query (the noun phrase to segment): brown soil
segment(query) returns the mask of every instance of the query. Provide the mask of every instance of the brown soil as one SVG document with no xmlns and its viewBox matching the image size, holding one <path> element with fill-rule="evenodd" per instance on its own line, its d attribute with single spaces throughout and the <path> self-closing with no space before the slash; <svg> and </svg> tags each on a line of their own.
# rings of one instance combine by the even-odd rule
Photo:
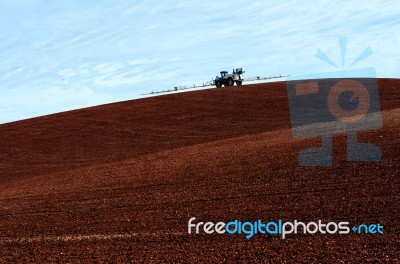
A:
<svg viewBox="0 0 400 264">
<path fill-rule="evenodd" d="M 123 102 L 62 113 L 0 125 L 0 261 L 28 263 L 69 262 L 191 262 L 331 262 L 400 261 L 400 139 L 400 80 L 381 79 L 378 81 L 384 127 L 380 130 L 362 132 L 359 137 L 362 141 L 374 143 L 381 147 L 383 159 L 379 162 L 346 162 L 346 139 L 344 135 L 334 136 L 334 166 L 322 168 L 301 167 L 297 166 L 297 153 L 304 148 L 318 146 L 320 139 L 296 140 L 292 138 L 285 82 L 205 90 Z M 284 240 L 279 237 L 257 235 L 247 241 L 243 235 L 187 235 L 187 222 L 193 216 L 202 221 L 262 220 L 347 221 L 354 224 L 369 223 L 382 223 L 385 233 L 381 235 L 290 235 Z"/>
</svg>

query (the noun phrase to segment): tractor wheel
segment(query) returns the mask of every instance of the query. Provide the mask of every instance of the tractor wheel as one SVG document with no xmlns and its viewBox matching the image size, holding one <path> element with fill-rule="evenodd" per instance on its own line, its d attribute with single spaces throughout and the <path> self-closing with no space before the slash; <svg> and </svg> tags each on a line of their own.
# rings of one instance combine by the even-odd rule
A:
<svg viewBox="0 0 400 264">
<path fill-rule="evenodd" d="M 226 85 L 229 86 L 233 86 L 234 84 L 234 82 L 232 78 L 228 78 L 226 81 Z"/>
<path fill-rule="evenodd" d="M 238 86 L 241 85 L 242 85 L 242 81 L 238 81 L 236 82 Z"/>
<path fill-rule="evenodd" d="M 216 81 L 216 87 L 218 88 L 222 87 L 222 85 L 221 81 Z"/>
</svg>

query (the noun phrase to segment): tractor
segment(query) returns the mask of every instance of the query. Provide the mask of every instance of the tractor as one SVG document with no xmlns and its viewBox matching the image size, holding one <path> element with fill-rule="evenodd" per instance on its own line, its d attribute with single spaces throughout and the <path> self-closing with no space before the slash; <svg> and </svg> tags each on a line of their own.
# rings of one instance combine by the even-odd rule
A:
<svg viewBox="0 0 400 264">
<path fill-rule="evenodd" d="M 237 68 L 236 70 L 234 69 L 232 73 L 233 74 L 230 74 L 226 71 L 222 71 L 220 72 L 221 76 L 216 76 L 214 83 L 218 89 L 219 88 L 223 85 L 227 87 L 228 86 L 233 86 L 236 81 L 237 86 L 238 85 L 241 85 L 244 79 L 242 75 L 246 72 L 241 69 L 243 68 Z"/>
</svg>

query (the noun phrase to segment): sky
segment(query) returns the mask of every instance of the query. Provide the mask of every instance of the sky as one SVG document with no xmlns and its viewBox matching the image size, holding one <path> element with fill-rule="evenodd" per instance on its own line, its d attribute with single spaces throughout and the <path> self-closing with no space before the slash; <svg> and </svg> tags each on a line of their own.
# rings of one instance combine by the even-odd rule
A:
<svg viewBox="0 0 400 264">
<path fill-rule="evenodd" d="M 143 97 L 145 93 L 173 88 L 178 85 L 200 84 L 213 78 L 221 71 L 241 67 L 247 72 L 245 77 L 285 75 L 298 76 L 344 69 L 375 67 L 378 78 L 400 78 L 400 2 L 371 0 L 333 1 L 324 0 L 316 1 L 218 1 L 212 0 L 174 1 L 166 0 L 162 1 L 102 0 L 95 1 L 65 0 L 50 1 L 46 0 L 0 0 L 0 124 L 63 111 Z M 343 66 L 339 41 L 347 38 L 346 56 Z M 351 66 L 353 61 L 369 47 L 371 55 Z M 326 55 L 336 67 L 316 57 L 318 50 Z"/>
</svg>

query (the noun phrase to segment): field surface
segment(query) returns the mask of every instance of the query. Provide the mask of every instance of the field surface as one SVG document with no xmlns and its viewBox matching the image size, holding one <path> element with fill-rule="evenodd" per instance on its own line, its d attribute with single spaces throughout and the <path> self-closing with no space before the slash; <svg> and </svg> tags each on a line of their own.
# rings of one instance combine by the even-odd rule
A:
<svg viewBox="0 0 400 264">
<path fill-rule="evenodd" d="M 161 96 L 106 105 L 62 113 L 0 125 L 0 262 L 41 263 L 74 263 L 189 262 L 274 262 L 379 262 L 398 263 L 400 258 L 400 80 L 379 79 L 378 83 L 383 122 L 383 129 L 359 133 L 359 140 L 376 144 L 382 149 L 382 160 L 378 162 L 346 162 L 346 136 L 336 135 L 333 144 L 334 166 L 321 168 L 299 167 L 297 163 L 298 152 L 302 149 L 321 145 L 321 138 L 299 139 L 292 138 L 286 84 L 282 82 L 206 90 Z M 196 235 L 187 233 L 187 221 L 194 216 L 200 221 L 258 220 L 345 221 L 356 224 L 367 223 L 381 223 L 384 227 L 384 235 L 290 235 L 285 239 L 275 236 L 257 235 L 248 240 L 242 235 Z"/>
</svg>

